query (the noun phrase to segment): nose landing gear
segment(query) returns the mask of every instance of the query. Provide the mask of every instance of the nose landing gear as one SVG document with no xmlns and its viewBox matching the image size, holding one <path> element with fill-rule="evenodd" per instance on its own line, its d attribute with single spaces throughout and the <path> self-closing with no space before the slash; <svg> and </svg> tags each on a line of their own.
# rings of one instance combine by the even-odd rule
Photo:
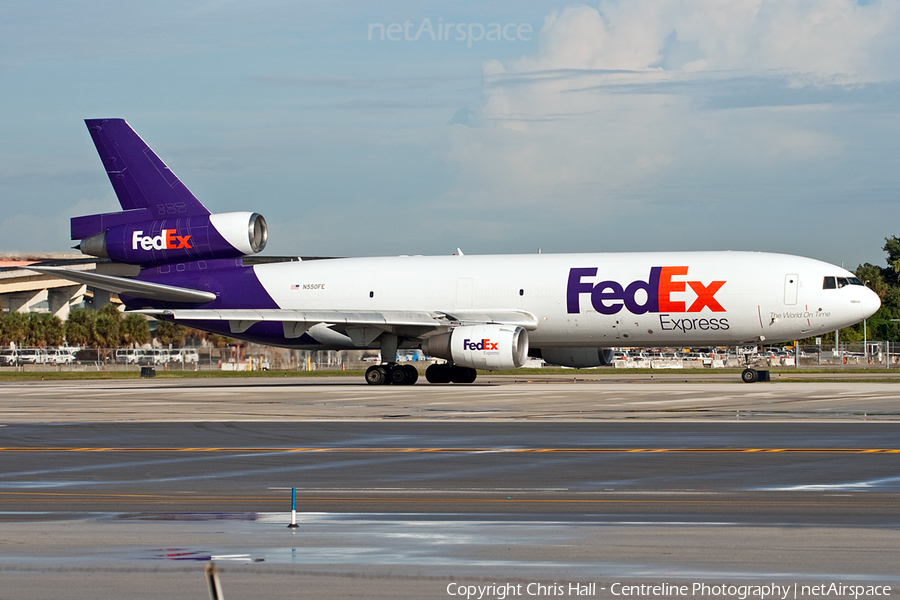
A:
<svg viewBox="0 0 900 600">
<path fill-rule="evenodd" d="M 748 383 L 765 382 L 770 381 L 770 375 L 768 370 L 759 370 L 747 368 L 742 371 L 741 377 L 743 382 Z"/>
</svg>

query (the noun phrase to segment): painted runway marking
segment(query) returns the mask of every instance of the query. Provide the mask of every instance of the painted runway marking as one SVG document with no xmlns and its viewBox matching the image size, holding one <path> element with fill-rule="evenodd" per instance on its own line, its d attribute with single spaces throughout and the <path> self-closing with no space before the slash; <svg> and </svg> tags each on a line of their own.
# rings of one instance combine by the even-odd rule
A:
<svg viewBox="0 0 900 600">
<path fill-rule="evenodd" d="M 0 452 L 12 453 L 21 452 L 132 452 L 225 453 L 239 452 L 244 453 L 262 452 L 269 453 L 465 453 L 508 453 L 512 454 L 533 453 L 611 454 L 616 453 L 785 453 L 856 454 L 900 454 L 900 448 L 469 448 L 417 447 L 413 448 L 391 447 L 61 447 L 48 446 L 44 447 L 0 447 Z"/>
<path fill-rule="evenodd" d="M 403 498 L 396 495 L 371 496 L 359 495 L 297 495 L 296 501 L 301 503 L 346 502 L 361 504 L 375 503 L 436 504 L 494 504 L 583 505 L 647 505 L 760 506 L 819 506 L 832 507 L 836 505 L 861 506 L 895 506 L 896 502 L 863 498 L 846 501 L 831 498 L 820 500 L 805 498 L 801 500 L 773 499 L 707 499 L 691 499 L 685 498 L 667 499 L 607 498 L 518 498 L 505 496 L 510 492 L 501 493 L 499 497 L 457 497 L 447 496 L 417 497 L 414 491 L 410 497 Z M 267 495 L 251 494 L 244 495 L 228 494 L 217 495 L 203 494 L 192 495 L 188 497 L 168 494 L 106 494 L 51 492 L 17 492 L 0 492 L 0 496 L 6 501 L 26 501 L 30 503 L 57 502 L 63 499 L 69 504 L 80 503 L 113 502 L 124 503 L 149 501 L 168 504 L 184 504 L 193 505 L 210 502 L 227 503 L 235 502 L 244 505 L 249 502 L 284 504 L 284 493 Z"/>
</svg>

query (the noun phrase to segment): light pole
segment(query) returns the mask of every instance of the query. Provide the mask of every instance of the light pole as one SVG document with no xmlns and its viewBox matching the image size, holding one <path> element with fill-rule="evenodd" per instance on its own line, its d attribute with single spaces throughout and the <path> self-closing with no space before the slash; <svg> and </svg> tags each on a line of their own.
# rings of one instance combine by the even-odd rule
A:
<svg viewBox="0 0 900 600">
<path fill-rule="evenodd" d="M 864 359 L 866 364 L 869 364 L 868 357 L 867 334 L 867 319 L 864 319 Z M 868 286 L 869 280 L 865 280 L 864 285 L 866 287 Z"/>
</svg>

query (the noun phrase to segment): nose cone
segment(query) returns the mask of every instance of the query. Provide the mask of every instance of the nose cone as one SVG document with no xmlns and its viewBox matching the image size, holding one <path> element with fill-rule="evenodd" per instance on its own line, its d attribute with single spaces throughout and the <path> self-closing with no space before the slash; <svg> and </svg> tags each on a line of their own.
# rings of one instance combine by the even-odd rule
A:
<svg viewBox="0 0 900 600">
<path fill-rule="evenodd" d="M 860 300 L 861 319 L 865 319 L 872 316 L 881 306 L 881 302 L 879 296 L 874 291 L 864 286 L 860 291 L 862 292 Z"/>
</svg>

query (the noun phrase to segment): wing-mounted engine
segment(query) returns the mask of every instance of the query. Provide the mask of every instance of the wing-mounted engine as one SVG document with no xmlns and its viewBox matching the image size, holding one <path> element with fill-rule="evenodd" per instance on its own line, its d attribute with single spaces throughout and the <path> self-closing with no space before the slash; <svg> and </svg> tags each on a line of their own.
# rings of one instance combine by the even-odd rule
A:
<svg viewBox="0 0 900 600">
<path fill-rule="evenodd" d="M 426 355 L 450 360 L 456 365 L 476 369 L 496 370 L 520 368 L 525 364 L 528 354 L 528 332 L 520 326 L 487 324 L 485 325 L 461 326 L 455 328 L 450 332 L 430 337 L 423 340 L 421 348 Z"/>
<path fill-rule="evenodd" d="M 549 364 L 575 368 L 586 368 L 612 365 L 614 360 L 614 350 L 607 348 L 581 347 L 570 348 L 540 348 L 540 357 Z"/>
<path fill-rule="evenodd" d="M 139 218 L 150 212 L 138 210 L 106 215 L 92 215 L 72 219 L 72 239 L 82 239 L 79 248 L 85 254 L 107 258 L 117 262 L 144 266 L 201 260 L 235 258 L 263 251 L 267 241 L 267 223 L 259 213 L 242 212 L 186 216 L 118 223 L 128 217 Z"/>
</svg>

